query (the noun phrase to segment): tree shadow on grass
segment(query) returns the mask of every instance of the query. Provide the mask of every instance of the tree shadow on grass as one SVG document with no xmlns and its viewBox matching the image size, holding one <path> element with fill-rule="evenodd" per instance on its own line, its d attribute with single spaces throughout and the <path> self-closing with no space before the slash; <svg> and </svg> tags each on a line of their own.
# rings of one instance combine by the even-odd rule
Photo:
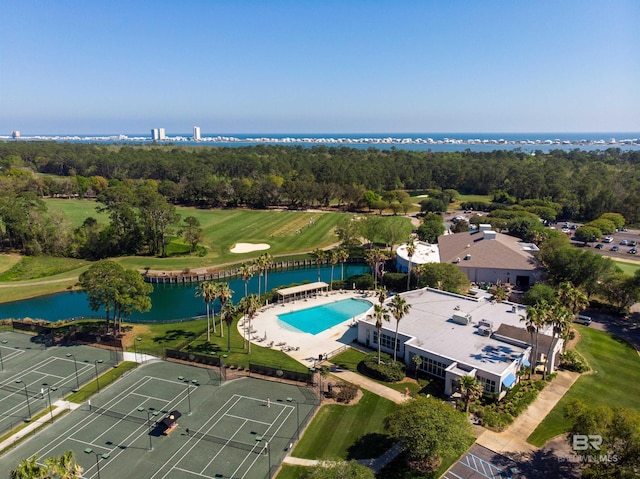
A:
<svg viewBox="0 0 640 479">
<path fill-rule="evenodd" d="M 168 330 L 163 336 L 157 336 L 153 338 L 153 342 L 160 343 L 169 342 L 179 340 L 195 339 L 197 335 L 195 332 L 187 331 L 180 329 L 176 329 L 172 330 Z"/>
<path fill-rule="evenodd" d="M 370 459 L 375 458 L 381 455 L 393 445 L 393 441 L 386 435 L 378 433 L 370 433 L 361 437 L 352 445 L 348 449 L 347 459 L 350 460 Z"/>
<path fill-rule="evenodd" d="M 192 345 L 187 346 L 187 350 L 194 352 L 199 352 L 208 353 L 212 351 L 216 351 L 217 352 L 222 350 L 221 346 L 212 343 L 208 343 L 204 342 L 194 346 Z"/>
</svg>

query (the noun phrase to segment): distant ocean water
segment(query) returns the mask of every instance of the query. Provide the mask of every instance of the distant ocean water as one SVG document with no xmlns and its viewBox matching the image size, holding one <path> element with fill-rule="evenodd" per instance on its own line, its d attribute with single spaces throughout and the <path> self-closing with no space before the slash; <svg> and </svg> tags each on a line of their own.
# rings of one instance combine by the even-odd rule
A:
<svg viewBox="0 0 640 479">
<path fill-rule="evenodd" d="M 547 151 L 554 149 L 568 150 L 577 148 L 587 150 L 596 150 L 609 148 L 640 149 L 640 132 L 604 132 L 599 133 L 364 133 L 325 134 L 321 133 L 305 134 L 252 134 L 240 133 L 236 134 L 224 133 L 202 134 L 201 141 L 194 141 L 191 133 L 168 134 L 166 139 L 156 142 L 160 144 L 181 144 L 199 146 L 219 146 L 232 147 L 262 144 L 298 145 L 306 147 L 319 145 L 334 146 L 344 146 L 363 149 L 367 148 L 445 151 L 491 151 L 499 149 L 508 150 L 518 149 L 526 152 Z M 78 143 L 125 144 L 146 144 L 153 143 L 150 134 L 131 134 L 49 135 L 22 135 L 18 141 L 49 141 Z M 0 136 L 0 141 L 13 141 L 10 136 Z"/>
</svg>

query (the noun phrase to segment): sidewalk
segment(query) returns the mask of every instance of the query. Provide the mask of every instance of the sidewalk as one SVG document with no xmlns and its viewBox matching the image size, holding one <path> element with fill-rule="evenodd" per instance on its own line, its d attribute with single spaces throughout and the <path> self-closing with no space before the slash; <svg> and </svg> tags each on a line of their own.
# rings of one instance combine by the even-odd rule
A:
<svg viewBox="0 0 640 479">
<path fill-rule="evenodd" d="M 557 377 L 540 393 L 535 401 L 502 433 L 486 430 L 477 438 L 477 443 L 495 452 L 504 454 L 513 453 L 530 453 L 539 449 L 525 441 L 555 406 L 578 378 L 580 374 L 567 371 L 559 371 Z"/>
<path fill-rule="evenodd" d="M 361 387 L 378 395 L 397 403 L 401 403 L 409 399 L 402 393 L 371 380 L 359 374 L 347 370 L 337 369 L 331 374 L 341 379 Z"/>
<path fill-rule="evenodd" d="M 42 426 L 49 424 L 51 420 L 51 413 L 48 412 L 47 414 L 37 419 L 29 422 L 27 426 L 21 429 L 0 443 L 0 452 L 4 451 L 18 442 L 24 437 L 30 434 L 34 430 Z M 54 418 L 64 411 L 70 411 L 78 408 L 81 404 L 72 403 L 62 400 L 54 402 L 52 411 Z"/>
</svg>

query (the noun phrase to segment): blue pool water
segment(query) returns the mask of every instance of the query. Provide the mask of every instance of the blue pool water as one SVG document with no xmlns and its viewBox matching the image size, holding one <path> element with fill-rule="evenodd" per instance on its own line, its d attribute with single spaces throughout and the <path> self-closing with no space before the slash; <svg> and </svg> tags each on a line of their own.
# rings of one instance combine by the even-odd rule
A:
<svg viewBox="0 0 640 479">
<path fill-rule="evenodd" d="M 332 303 L 283 314 L 277 316 L 279 319 L 298 330 L 315 335 L 338 324 L 365 312 L 373 305 L 370 302 L 356 299 L 346 299 Z"/>
</svg>

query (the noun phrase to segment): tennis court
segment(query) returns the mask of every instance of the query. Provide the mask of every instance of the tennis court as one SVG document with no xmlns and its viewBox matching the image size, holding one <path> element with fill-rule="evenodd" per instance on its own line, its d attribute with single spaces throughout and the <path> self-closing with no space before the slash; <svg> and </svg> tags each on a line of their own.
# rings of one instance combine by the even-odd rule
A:
<svg viewBox="0 0 640 479">
<path fill-rule="evenodd" d="M 46 348 L 42 345 L 33 342 L 34 336 L 18 333 L 6 332 L 0 334 L 0 400 L 2 404 L 0 416 L 0 434 L 9 431 L 22 422 L 27 421 L 53 403 L 85 383 L 94 380 L 107 369 L 116 364 L 111 351 L 86 346 L 56 347 Z"/>
<path fill-rule="evenodd" d="M 234 478 L 263 479 L 281 462 L 298 433 L 298 427 L 310 417 L 316 405 L 316 397 L 304 387 L 252 378 L 244 378 L 220 384 L 217 371 L 168 362 L 153 362 L 132 371 L 84 404 L 2 458 L 2 463 L 9 465 L 3 472 L 8 477 L 9 468 L 22 458 L 37 454 L 38 458 L 57 456 L 71 449 L 84 469 L 83 477 L 88 478 Z M 171 414 L 176 419 L 168 421 Z"/>
</svg>

